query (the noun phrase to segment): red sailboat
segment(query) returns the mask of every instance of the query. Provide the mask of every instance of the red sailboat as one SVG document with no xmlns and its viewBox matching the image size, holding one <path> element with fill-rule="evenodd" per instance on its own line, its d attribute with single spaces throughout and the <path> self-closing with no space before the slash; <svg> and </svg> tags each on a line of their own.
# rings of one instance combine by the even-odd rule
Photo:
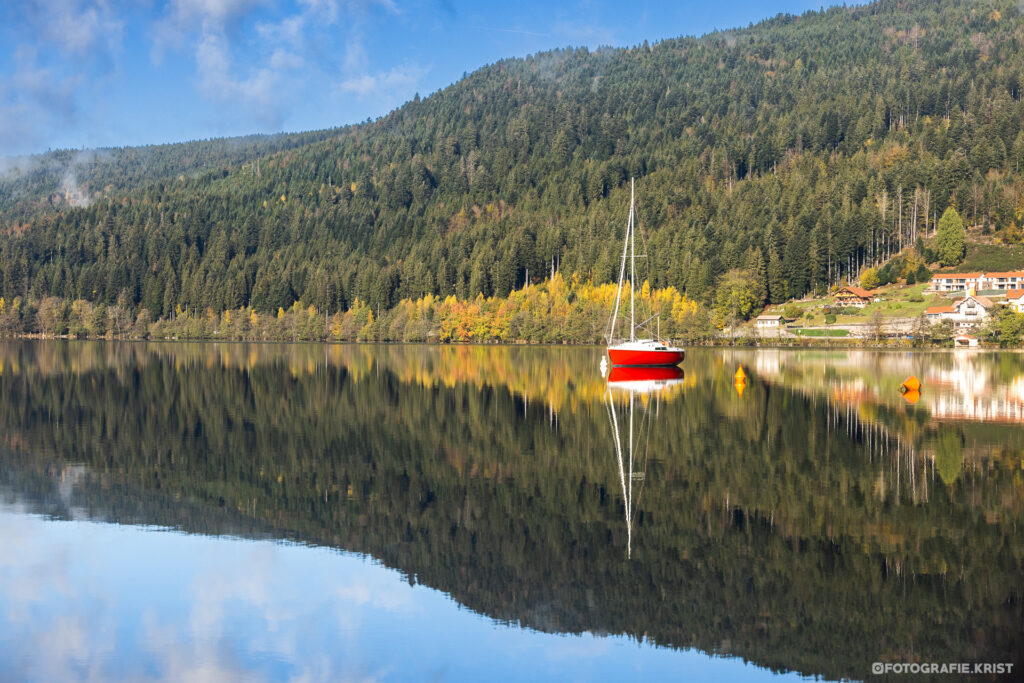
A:
<svg viewBox="0 0 1024 683">
<path fill-rule="evenodd" d="M 608 353 L 612 366 L 675 366 L 682 362 L 686 351 L 660 340 L 660 320 L 657 315 L 652 316 L 639 324 L 635 324 L 635 302 L 634 292 L 635 272 L 635 216 L 633 183 L 631 179 L 631 200 L 626 234 L 614 311 L 611 321 L 608 337 Z M 621 293 L 626 275 L 626 264 L 629 259 L 630 310 L 629 339 L 616 340 L 614 334 L 620 306 Z M 650 331 L 647 325 L 653 320 L 657 320 L 659 333 L 652 338 L 638 338 L 636 332 L 638 328 Z"/>
</svg>

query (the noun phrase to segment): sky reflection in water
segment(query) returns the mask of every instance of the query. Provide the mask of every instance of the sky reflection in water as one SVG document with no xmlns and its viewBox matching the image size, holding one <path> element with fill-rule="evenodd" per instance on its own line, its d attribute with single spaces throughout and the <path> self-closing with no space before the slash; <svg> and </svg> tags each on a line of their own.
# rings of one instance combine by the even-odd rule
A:
<svg viewBox="0 0 1024 683">
<path fill-rule="evenodd" d="M 14 503 L 0 507 L 0 662 L 0 679 L 11 680 L 317 681 L 322 680 L 525 680 L 666 679 L 685 675 L 689 680 L 756 679 L 771 675 L 736 658 L 714 658 L 695 651 L 675 651 L 620 637 L 555 635 L 499 624 L 459 606 L 444 593 L 408 582 L 405 577 L 362 556 L 290 543 L 192 535 L 150 527 L 46 519 Z"/>
</svg>

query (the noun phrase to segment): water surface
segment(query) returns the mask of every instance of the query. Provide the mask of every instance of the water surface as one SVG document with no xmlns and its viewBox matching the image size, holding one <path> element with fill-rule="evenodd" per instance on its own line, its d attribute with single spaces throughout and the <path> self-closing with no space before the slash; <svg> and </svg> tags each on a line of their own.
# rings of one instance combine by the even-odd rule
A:
<svg viewBox="0 0 1024 683">
<path fill-rule="evenodd" d="M 699 350 L 691 352 L 678 379 L 609 387 L 598 366 L 600 349 L 566 348 L 18 342 L 0 346 L 0 679 L 402 680 L 668 678 L 751 679 L 790 675 L 865 679 L 873 661 L 1018 661 L 1024 648 L 1024 436 L 1024 358 L 1021 354 Z M 922 378 L 924 392 L 907 398 L 896 387 L 910 374 Z M 738 387 L 733 375 L 742 363 L 748 380 Z"/>
</svg>

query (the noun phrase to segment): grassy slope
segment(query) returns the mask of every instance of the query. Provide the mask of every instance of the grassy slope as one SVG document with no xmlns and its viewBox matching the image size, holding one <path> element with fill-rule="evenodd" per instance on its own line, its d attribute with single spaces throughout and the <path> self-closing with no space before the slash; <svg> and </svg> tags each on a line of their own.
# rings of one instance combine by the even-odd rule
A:
<svg viewBox="0 0 1024 683">
<path fill-rule="evenodd" d="M 920 283 L 913 285 L 890 285 L 877 290 L 883 300 L 865 306 L 859 315 L 838 315 L 836 324 L 866 323 L 878 312 L 884 317 L 903 318 L 921 316 L 928 307 L 952 304 L 958 297 L 922 294 L 928 283 Z M 963 263 L 956 267 L 936 269 L 935 273 L 1008 271 L 1024 269 L 1024 245 L 1008 245 L 989 242 L 978 236 L 969 235 L 966 255 Z M 833 304 L 833 297 L 825 297 L 791 302 L 787 305 L 799 307 L 803 311 L 811 313 L 811 318 L 801 317 L 799 322 L 806 326 L 825 325 L 823 307 Z M 782 312 L 783 306 L 769 307 L 771 312 Z"/>
</svg>

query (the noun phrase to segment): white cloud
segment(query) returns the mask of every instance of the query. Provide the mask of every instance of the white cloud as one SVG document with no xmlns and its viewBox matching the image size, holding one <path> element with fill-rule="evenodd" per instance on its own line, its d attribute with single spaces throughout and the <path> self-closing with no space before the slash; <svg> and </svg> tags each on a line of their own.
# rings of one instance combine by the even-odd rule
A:
<svg viewBox="0 0 1024 683">
<path fill-rule="evenodd" d="M 555 23 L 552 27 L 552 34 L 573 44 L 586 45 L 592 48 L 616 44 L 615 32 L 610 28 L 595 24 L 590 24 L 573 21 L 563 21 Z"/>
<path fill-rule="evenodd" d="M 154 61 L 160 61 L 165 49 L 194 50 L 197 90 L 208 100 L 222 104 L 235 117 L 242 111 L 265 129 L 277 129 L 285 122 L 295 102 L 301 101 L 306 84 L 318 73 L 333 79 L 342 78 L 341 89 L 389 106 L 412 94 L 425 69 L 404 65 L 376 75 L 368 73 L 368 58 L 363 44 L 361 24 L 374 9 L 397 15 L 400 11 L 392 0 L 299 0 L 296 11 L 270 19 L 263 10 L 270 0 L 170 0 L 163 17 L 155 27 Z M 346 34 L 342 64 L 333 63 L 330 54 L 335 51 L 338 33 Z"/>
<path fill-rule="evenodd" d="M 77 111 L 75 96 L 82 79 L 80 75 L 66 75 L 57 69 L 39 64 L 37 51 L 33 48 L 22 46 L 15 50 L 14 72 L 8 84 L 0 79 L 0 151 L 20 151 L 35 145 L 43 131 L 70 125 L 74 122 Z"/>
<path fill-rule="evenodd" d="M 354 94 L 361 98 L 396 103 L 406 100 L 413 94 L 422 78 L 428 73 L 429 68 L 422 66 L 407 63 L 375 75 L 366 73 L 345 79 L 339 84 L 339 88 L 342 92 Z"/>
<path fill-rule="evenodd" d="M 104 84 L 105 78 L 116 69 L 116 59 L 122 48 L 124 23 L 106 0 L 33 0 L 20 7 L 8 32 L 17 38 L 9 43 L 14 57 L 6 78 L 0 80 L 0 154 L 20 153 L 32 149 L 50 133 L 76 125 L 78 113 L 77 103 L 84 95 L 95 94 Z"/>
<path fill-rule="evenodd" d="M 200 91 L 210 99 L 224 104 L 241 106 L 250 113 L 255 120 L 267 127 L 278 127 L 283 120 L 289 74 L 302 67 L 303 61 L 299 56 L 282 49 L 275 50 L 263 65 L 252 69 L 244 75 L 235 75 L 227 39 L 220 33 L 208 33 L 201 38 L 196 48 L 196 59 Z"/>
<path fill-rule="evenodd" d="M 187 30 L 199 22 L 203 30 L 221 30 L 232 23 L 240 20 L 259 7 L 266 4 L 268 0 L 170 0 L 165 21 L 182 30 Z"/>
<path fill-rule="evenodd" d="M 106 0 L 48 0 L 44 2 L 36 0 L 28 4 L 25 16 L 37 37 L 50 43 L 61 51 L 94 60 L 98 56 L 105 59 L 120 49 L 123 35 L 124 24 Z"/>
</svg>

